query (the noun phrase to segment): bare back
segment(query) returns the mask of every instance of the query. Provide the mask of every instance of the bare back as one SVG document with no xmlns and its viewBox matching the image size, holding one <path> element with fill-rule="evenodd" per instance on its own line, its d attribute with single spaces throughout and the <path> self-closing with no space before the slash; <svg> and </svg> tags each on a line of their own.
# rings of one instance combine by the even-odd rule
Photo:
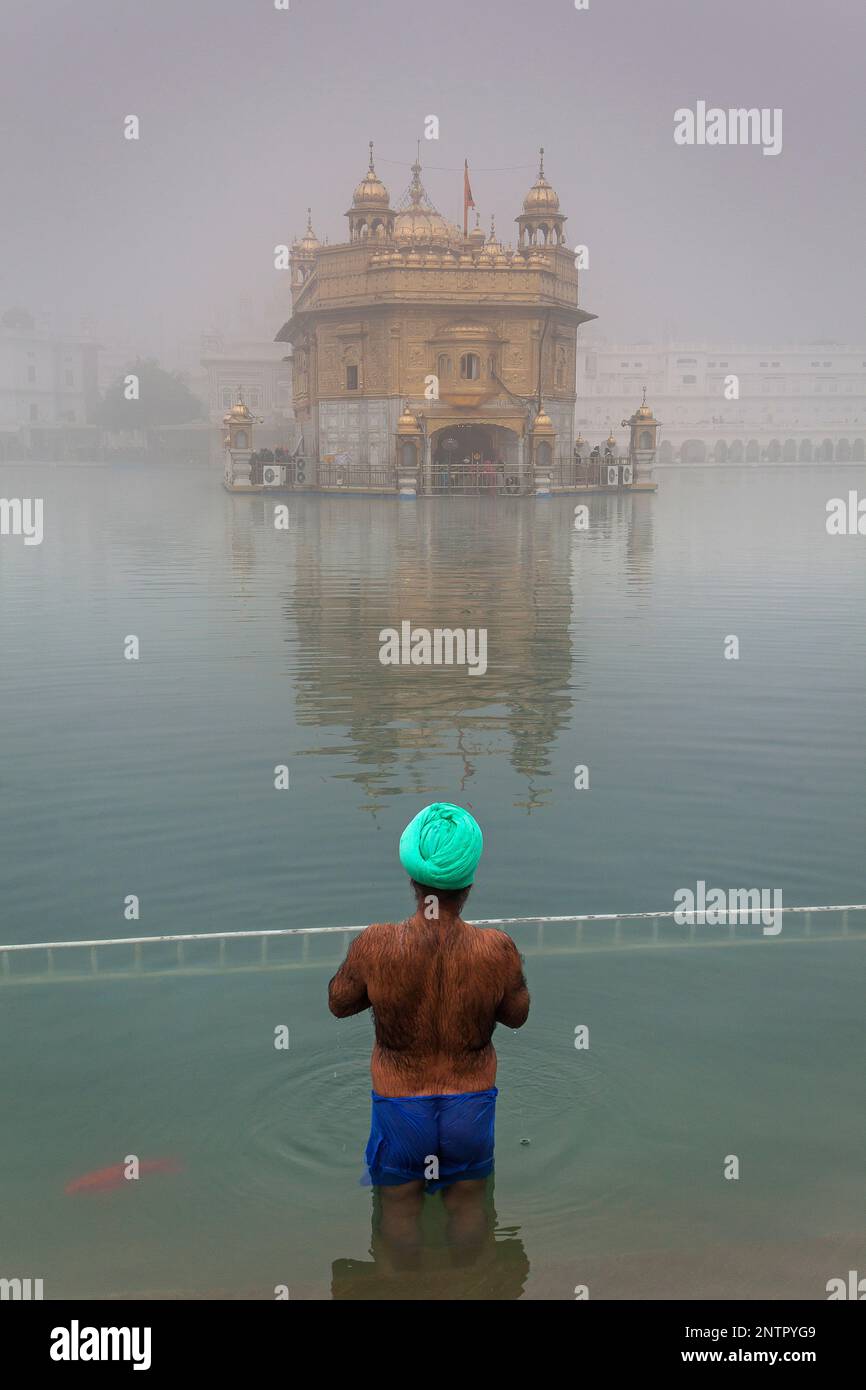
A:
<svg viewBox="0 0 866 1390">
<path fill-rule="evenodd" d="M 377 1036 L 370 1065 L 374 1090 L 385 1096 L 437 1094 L 483 1090 L 496 1084 L 496 1056 L 490 1039 L 497 1022 L 519 1028 L 528 1016 L 529 999 L 519 954 L 511 938 L 497 930 L 472 927 L 458 917 L 429 921 L 419 914 L 403 923 L 371 925 L 353 942 L 342 966 L 329 985 L 330 1010 L 340 1017 L 372 1008 Z"/>
</svg>

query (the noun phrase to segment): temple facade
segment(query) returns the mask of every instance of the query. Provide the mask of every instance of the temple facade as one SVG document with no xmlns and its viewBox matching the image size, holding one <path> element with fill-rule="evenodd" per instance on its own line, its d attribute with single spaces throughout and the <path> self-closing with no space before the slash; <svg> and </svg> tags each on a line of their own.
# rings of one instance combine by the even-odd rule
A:
<svg viewBox="0 0 866 1390">
<path fill-rule="evenodd" d="M 506 249 L 494 230 L 453 225 L 433 205 L 423 185 L 419 154 L 407 190 L 395 204 L 375 168 L 371 143 L 369 166 L 353 193 L 343 240 L 320 242 L 309 215 L 306 234 L 292 245 L 290 253 L 292 313 L 275 340 L 291 346 L 293 408 L 302 436 L 300 473 L 305 487 L 396 491 L 403 496 L 492 488 L 517 494 L 543 494 L 575 479 L 575 413 L 578 328 L 595 316 L 579 306 L 577 258 L 569 247 L 559 197 L 545 175 L 542 149 L 538 174 L 517 215 L 516 246 Z M 298 485 L 299 473 L 287 468 L 286 486 Z M 256 487 L 260 475 L 253 469 L 249 480 Z"/>
</svg>

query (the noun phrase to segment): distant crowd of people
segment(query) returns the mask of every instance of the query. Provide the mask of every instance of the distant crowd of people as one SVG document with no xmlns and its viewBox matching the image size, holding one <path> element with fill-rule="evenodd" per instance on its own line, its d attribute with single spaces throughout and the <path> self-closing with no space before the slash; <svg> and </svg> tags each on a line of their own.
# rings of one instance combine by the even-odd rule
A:
<svg viewBox="0 0 866 1390">
<path fill-rule="evenodd" d="M 604 462 L 613 461 L 616 456 L 610 447 L 606 446 L 602 455 L 601 448 L 597 445 L 593 447 L 588 456 L 590 463 L 595 464 L 599 464 L 603 456 Z M 577 444 L 574 448 L 574 461 L 580 467 L 584 462 L 581 449 Z"/>
<path fill-rule="evenodd" d="M 252 453 L 251 458 L 251 463 L 256 464 L 287 463 L 293 460 L 293 455 L 291 451 L 278 446 L 275 450 L 266 448 L 258 450 Z"/>
<path fill-rule="evenodd" d="M 507 473 L 503 458 L 483 458 L 479 452 L 459 460 L 454 458 L 440 457 L 435 469 L 435 485 L 439 491 L 499 491 L 508 494 L 517 494 L 520 488 L 519 477 L 516 473 Z"/>
</svg>

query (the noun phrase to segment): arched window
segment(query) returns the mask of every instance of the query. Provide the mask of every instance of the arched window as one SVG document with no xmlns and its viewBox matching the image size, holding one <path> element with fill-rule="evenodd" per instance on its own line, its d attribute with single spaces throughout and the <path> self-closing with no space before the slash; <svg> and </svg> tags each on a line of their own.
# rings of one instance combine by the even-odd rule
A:
<svg viewBox="0 0 866 1390">
<path fill-rule="evenodd" d="M 639 437 L 638 447 L 641 449 L 652 449 L 652 437 L 650 431 L 642 431 Z"/>
<path fill-rule="evenodd" d="M 488 359 L 488 373 L 492 379 L 497 373 L 497 360 L 495 355 L 491 354 Z"/>
<path fill-rule="evenodd" d="M 359 369 L 357 365 L 349 364 L 346 368 L 346 390 L 357 390 L 359 385 Z"/>
<path fill-rule="evenodd" d="M 451 360 L 444 354 L 440 354 L 438 358 L 437 367 L 437 372 L 440 379 L 451 375 Z"/>
<path fill-rule="evenodd" d="M 245 430 L 241 429 L 236 432 L 235 439 L 235 447 L 239 450 L 244 450 L 248 447 L 247 442 L 247 434 Z"/>
<path fill-rule="evenodd" d="M 460 372 L 461 378 L 468 380 L 477 380 L 480 375 L 480 359 L 478 355 L 474 353 L 467 353 L 461 356 L 460 363 Z"/>
</svg>

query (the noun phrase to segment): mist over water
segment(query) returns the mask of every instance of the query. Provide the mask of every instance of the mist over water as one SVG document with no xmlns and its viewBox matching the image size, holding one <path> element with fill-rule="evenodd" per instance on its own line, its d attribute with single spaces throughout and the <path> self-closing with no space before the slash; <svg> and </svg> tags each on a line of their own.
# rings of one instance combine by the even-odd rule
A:
<svg viewBox="0 0 866 1390">
<path fill-rule="evenodd" d="M 0 1006 L 0 1301 L 18 1279 L 38 1281 L 47 1300 L 485 1301 L 548 1300 L 826 1300 L 832 1279 L 866 1276 L 863 1201 L 866 767 L 865 393 L 863 0 L 576 0 L 543 4 L 316 0 L 58 0 L 7 7 L 0 114 L 4 137 L 0 335 L 0 948 Z M 422 806 L 442 800 L 470 809 L 485 837 L 466 920 L 507 919 L 533 1000 L 525 1027 L 497 1026 L 496 1170 L 464 1226 L 445 1197 L 421 1197 L 420 1242 L 383 1218 L 388 1195 L 363 1183 L 374 1017 L 330 1015 L 327 986 L 360 926 L 406 919 L 415 904 L 397 854 L 400 833 Z M 784 913 L 780 929 L 652 918 L 709 889 L 833 912 Z M 254 1343 L 235 1330 L 204 1338 L 217 1352 Z M 455 632 L 469 642 L 467 659 L 440 657 Z M 412 634 L 440 655 L 407 660 Z M 854 522 L 832 535 L 828 502 Z"/>
<path fill-rule="evenodd" d="M 856 540 L 826 535 L 825 502 L 854 485 L 856 468 L 668 471 L 657 496 L 591 497 L 591 530 L 574 531 L 574 499 L 455 498 L 406 506 L 373 498 L 293 498 L 289 532 L 273 529 L 273 499 L 228 497 L 208 469 L 3 469 L 3 491 L 44 496 L 47 544 L 2 546 L 4 940 L 30 941 L 345 924 L 403 917 L 411 908 L 395 850 L 400 829 L 423 801 L 449 798 L 471 806 L 485 828 L 486 852 L 468 910 L 471 918 L 670 909 L 681 885 L 781 887 L 786 905 L 863 902 L 863 568 Z M 850 940 L 838 940 L 838 922 L 803 942 L 792 918 L 776 941 L 729 947 L 614 951 L 607 926 L 579 954 L 545 955 L 575 942 L 573 927 L 515 928 L 534 1001 L 521 1032 L 500 1028 L 495 1239 L 464 1296 L 566 1298 L 583 1271 L 600 1297 L 819 1296 L 858 1231 L 863 1094 L 855 1040 L 862 1004 L 861 924 L 852 917 Z M 49 1296 L 269 1297 L 278 1282 L 302 1297 L 397 1297 L 394 1271 L 370 1234 L 370 1190 L 357 1186 L 368 1117 L 369 1019 L 332 1020 L 325 987 L 346 941 L 328 936 L 270 958 L 299 968 L 261 970 L 258 943 L 219 973 L 183 974 L 167 952 L 154 978 L 130 978 L 129 958 L 99 954 L 101 979 L 15 984 L 44 970 L 44 956 L 17 959 L 2 990 L 4 1246 L 14 1264 L 51 1271 Z M 402 620 L 488 627 L 488 672 L 383 667 L 378 632 Z M 70 1198 L 65 1183 L 132 1153 L 184 1163 L 113 1192 Z M 733 1132 L 748 1136 L 751 1187 L 735 1211 L 716 1170 Z M 429 1257 L 412 1284 L 418 1296 L 447 1297 L 448 1250 L 432 1216 Z M 219 961 L 213 944 L 190 953 L 185 965 L 213 972 Z M 290 767 L 290 792 L 272 788 L 277 759 Z M 141 894 L 141 921 L 123 920 L 128 893 Z M 273 1051 L 275 1024 L 291 1028 L 289 1052 Z M 591 1050 L 574 1051 L 576 1025 L 591 1026 Z M 128 634 L 140 637 L 140 661 L 121 659 Z M 739 635 L 740 661 L 724 661 L 723 640 Z M 589 765 L 590 789 L 574 790 L 575 765 Z"/>
</svg>

